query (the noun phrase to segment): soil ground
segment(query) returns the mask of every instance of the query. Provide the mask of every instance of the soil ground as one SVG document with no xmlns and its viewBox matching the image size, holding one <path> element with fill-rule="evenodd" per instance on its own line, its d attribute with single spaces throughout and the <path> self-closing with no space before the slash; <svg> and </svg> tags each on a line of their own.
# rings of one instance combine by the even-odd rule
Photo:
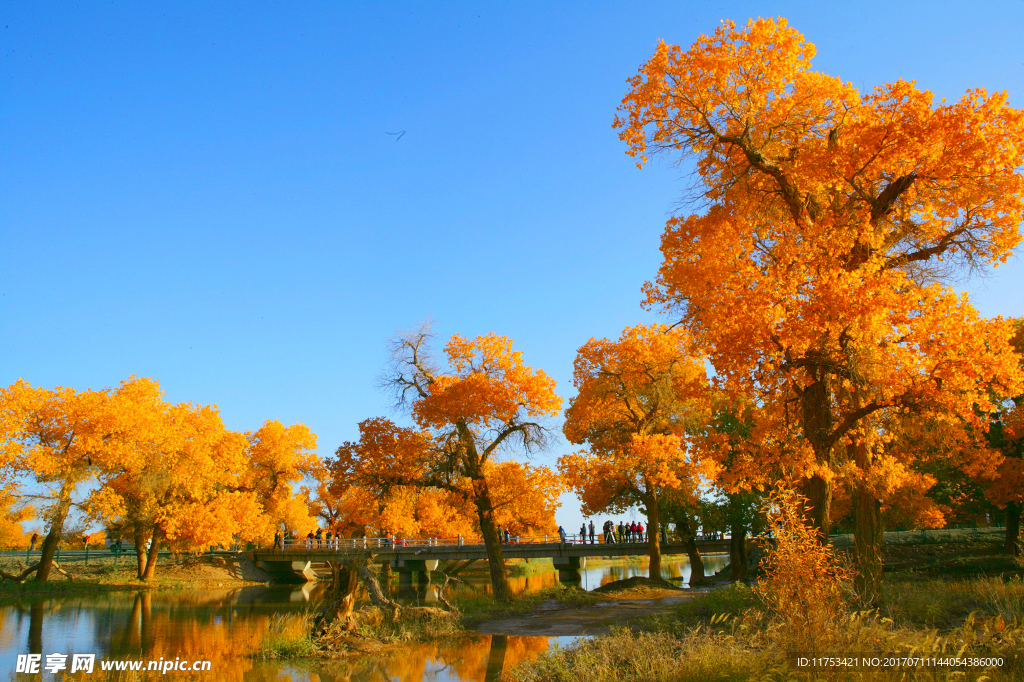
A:
<svg viewBox="0 0 1024 682">
<path fill-rule="evenodd" d="M 554 599 L 541 602 L 535 611 L 527 614 L 484 620 L 474 626 L 473 630 L 481 634 L 520 635 L 531 636 L 596 635 L 605 634 L 615 627 L 624 625 L 635 619 L 670 612 L 679 604 L 691 598 L 698 590 L 683 590 L 649 578 L 634 577 L 609 583 L 589 593 L 595 597 L 595 603 L 582 607 L 567 606 Z"/>
</svg>

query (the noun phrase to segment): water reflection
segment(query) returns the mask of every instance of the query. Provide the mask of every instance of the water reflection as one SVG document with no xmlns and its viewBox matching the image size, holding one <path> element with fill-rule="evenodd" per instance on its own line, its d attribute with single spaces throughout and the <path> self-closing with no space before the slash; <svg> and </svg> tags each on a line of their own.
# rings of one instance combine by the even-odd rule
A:
<svg viewBox="0 0 1024 682">
<path fill-rule="evenodd" d="M 431 680 L 437 682 L 492 682 L 514 665 L 532 658 L 555 643 L 566 644 L 575 638 L 504 636 L 473 636 L 450 642 L 406 645 L 397 656 L 328 661 L 262 662 L 253 657 L 263 643 L 276 616 L 287 613 L 297 628 L 303 612 L 316 607 L 326 586 L 313 584 L 299 587 L 289 586 L 171 592 L 118 592 L 92 596 L 25 599 L 12 605 L 0 606 L 0 670 L 9 671 L 11 680 L 40 679 L 37 675 L 14 674 L 17 654 L 61 654 L 90 653 L 97 656 L 96 672 L 92 676 L 81 673 L 62 675 L 66 680 L 93 679 L 105 675 L 99 669 L 100 660 L 211 660 L 211 672 L 171 672 L 176 680 L 200 679 L 227 682 L 246 680 L 305 682 L 378 682 Z M 638 563 L 617 566 L 591 567 L 581 572 L 582 585 L 590 590 L 612 581 L 647 574 L 646 564 Z M 509 579 L 515 593 L 534 591 L 558 585 L 558 572 L 549 570 Z M 422 603 L 436 599 L 436 585 L 418 586 L 406 597 Z M 684 561 L 664 564 L 665 578 L 688 579 L 688 567 Z M 490 592 L 485 576 L 454 587 L 455 591 Z M 724 557 L 707 557 L 708 572 L 716 570 L 728 560 Z M 166 676 L 143 672 L 143 678 Z M 124 672 L 108 675 L 123 678 Z M 44 680 L 55 676 L 44 672 Z"/>
<path fill-rule="evenodd" d="M 564 644 L 575 638 L 503 636 L 470 636 L 441 643 L 420 643 L 405 645 L 398 656 L 329 661 L 312 660 L 294 663 L 261 662 L 251 657 L 258 650 L 271 625 L 272 613 L 290 608 L 289 591 L 265 590 L 254 600 L 251 588 L 221 594 L 197 593 L 152 594 L 145 592 L 62 600 L 36 600 L 26 605 L 0 607 L 0 630 L 7 635 L 0 642 L 0 666 L 12 672 L 19 653 L 63 654 L 96 653 L 98 660 L 124 659 L 145 661 L 210 660 L 211 672 L 174 672 L 175 679 L 210 679 L 213 674 L 218 681 L 251 680 L 283 680 L 317 682 L 377 682 L 434 680 L 438 682 L 497 682 L 503 672 L 547 649 L 555 639 Z M 87 679 L 85 673 L 62 675 L 67 680 Z M 163 677 L 159 672 L 142 672 L 144 679 Z M 10 673 L 11 680 L 40 678 Z M 124 673 L 109 672 L 106 678 L 124 678 Z M 96 675 L 104 676 L 97 661 Z M 43 673 L 45 680 L 55 676 Z"/>
</svg>

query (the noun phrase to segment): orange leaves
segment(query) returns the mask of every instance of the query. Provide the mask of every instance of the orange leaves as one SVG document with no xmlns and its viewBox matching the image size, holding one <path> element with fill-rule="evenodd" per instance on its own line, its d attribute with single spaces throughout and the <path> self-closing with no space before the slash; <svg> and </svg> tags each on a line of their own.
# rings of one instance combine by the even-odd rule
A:
<svg viewBox="0 0 1024 682">
<path fill-rule="evenodd" d="M 495 522 L 513 534 L 523 536 L 554 535 L 558 532 L 555 516 L 561 494 L 566 491 L 566 486 L 556 472 L 544 466 L 532 466 L 513 461 L 490 463 L 485 472 L 486 479 L 495 511 Z"/>
<path fill-rule="evenodd" d="M 625 508 L 639 503 L 650 504 L 666 491 L 688 497 L 694 496 L 701 481 L 713 478 L 718 470 L 710 459 L 700 460 L 688 446 L 687 429 L 706 424 L 710 416 L 710 392 L 703 362 L 689 334 L 681 328 L 671 329 L 664 325 L 641 326 L 625 329 L 617 342 L 592 339 L 578 351 L 573 379 L 579 391 L 567 411 L 563 430 L 570 442 L 590 444 L 590 454 L 580 453 L 560 457 L 559 468 L 568 485 L 579 493 L 589 513 L 609 508 Z"/>
<path fill-rule="evenodd" d="M 492 562 L 500 552 L 493 526 L 504 519 L 523 528 L 550 529 L 561 488 L 549 469 L 524 466 L 514 462 L 494 463 L 498 453 L 517 443 L 528 449 L 539 443 L 545 430 L 536 417 L 557 414 L 562 400 L 554 393 L 555 382 L 542 371 L 526 366 L 508 338 L 491 334 L 470 340 L 454 335 L 444 348 L 448 368 L 437 368 L 429 356 L 430 331 L 425 328 L 399 337 L 393 342 L 394 354 L 389 383 L 408 406 L 419 429 L 401 427 L 382 417 L 361 422 L 359 442 L 342 444 L 327 465 L 332 478 L 328 494 L 340 500 L 354 495 L 356 490 L 365 489 L 378 496 L 367 504 L 366 525 L 394 532 L 458 535 L 481 523 Z"/>
<path fill-rule="evenodd" d="M 440 374 L 429 384 L 429 394 L 416 402 L 413 412 L 416 419 L 424 428 L 442 428 L 446 425 L 461 421 L 471 425 L 486 427 L 495 423 L 507 423 L 514 420 L 521 410 L 528 417 L 557 414 L 562 400 L 554 393 L 555 383 L 543 370 L 535 370 L 523 364 L 520 352 L 513 351 L 510 338 L 489 334 L 470 341 L 458 335 L 453 336 L 444 349 L 453 370 L 451 374 Z"/>
<path fill-rule="evenodd" d="M 401 486 L 417 481 L 426 475 L 431 462 L 433 441 L 428 433 L 400 426 L 385 418 L 372 418 L 359 423 L 360 439 L 357 443 L 347 442 L 338 448 L 333 459 L 328 464 L 332 480 L 332 494 L 340 496 L 349 486 L 367 486 L 382 493 L 392 486 Z"/>
<path fill-rule="evenodd" d="M 249 466 L 242 487 L 255 493 L 274 527 L 303 528 L 317 525 L 310 514 L 308 499 L 296 493 L 295 485 L 301 481 L 304 475 L 312 475 L 322 463 L 315 452 L 317 438 L 303 423 L 286 427 L 278 421 L 267 420 L 259 430 L 247 433 Z"/>
<path fill-rule="evenodd" d="M 813 446 L 818 476 L 832 480 L 832 449 L 848 436 L 869 438 L 874 458 L 869 460 L 896 487 L 900 465 L 884 471 L 886 449 L 892 450 L 894 420 L 905 411 L 924 416 L 951 415 L 976 425 L 978 411 L 992 411 L 1003 397 L 1020 394 L 1024 377 L 1009 349 L 1010 328 L 1004 320 L 984 320 L 943 282 L 959 270 L 1003 261 L 1021 240 L 1020 227 L 1024 214 L 1024 112 L 1008 106 L 1005 93 L 968 92 L 958 102 L 935 104 L 932 94 L 903 79 L 863 94 L 850 84 L 811 69 L 812 46 L 782 20 L 751 20 L 743 31 L 729 23 L 685 50 L 662 44 L 631 81 L 615 124 L 633 157 L 658 152 L 695 160 L 699 179 L 692 190 L 706 201 L 706 212 L 669 219 L 662 240 L 663 262 L 655 282 L 646 286 L 647 303 L 682 314 L 682 323 L 703 346 L 725 388 L 758 404 L 761 423 L 773 425 L 776 448 L 798 476 L 808 474 L 806 462 L 787 451 L 793 427 Z"/>
</svg>

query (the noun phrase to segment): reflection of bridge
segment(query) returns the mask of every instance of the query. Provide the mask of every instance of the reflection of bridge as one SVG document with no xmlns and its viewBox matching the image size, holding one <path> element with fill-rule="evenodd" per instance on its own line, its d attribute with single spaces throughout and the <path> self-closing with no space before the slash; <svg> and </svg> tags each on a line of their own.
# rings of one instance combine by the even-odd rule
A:
<svg viewBox="0 0 1024 682">
<path fill-rule="evenodd" d="M 285 540 L 283 549 L 254 551 L 253 557 L 259 567 L 281 582 L 298 582 L 316 579 L 315 565 L 334 560 L 340 561 L 373 554 L 375 561 L 388 564 L 399 573 L 403 582 L 411 582 L 414 571 L 425 581 L 441 562 L 450 562 L 458 572 L 473 562 L 487 559 L 485 547 L 481 538 L 460 538 L 450 539 L 434 538 L 389 540 L 381 538 L 314 540 L 301 539 Z M 502 552 L 505 559 L 551 558 L 564 580 L 578 580 L 588 557 L 644 556 L 649 554 L 648 542 L 600 542 L 600 535 L 593 544 L 588 539 L 568 535 L 563 543 L 557 536 L 511 538 L 509 543 L 502 544 Z M 702 554 L 728 553 L 730 540 L 698 540 L 697 545 Z M 663 542 L 660 549 L 663 555 L 686 554 L 686 548 L 682 542 Z"/>
</svg>

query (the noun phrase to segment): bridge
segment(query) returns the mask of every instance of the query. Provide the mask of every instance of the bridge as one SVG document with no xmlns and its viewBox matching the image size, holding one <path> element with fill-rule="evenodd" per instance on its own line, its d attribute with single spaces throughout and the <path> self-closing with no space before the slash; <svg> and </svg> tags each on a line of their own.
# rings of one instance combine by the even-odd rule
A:
<svg viewBox="0 0 1024 682">
<path fill-rule="evenodd" d="M 482 538 L 459 538 L 386 539 L 382 538 L 311 540 L 304 538 L 285 540 L 282 548 L 254 551 L 251 556 L 258 566 L 279 582 L 304 582 L 316 579 L 316 565 L 331 561 L 343 561 L 361 556 L 374 555 L 374 560 L 385 564 L 398 573 L 402 582 L 412 582 L 412 573 L 418 573 L 421 580 L 429 580 L 431 572 L 443 562 L 463 562 L 457 571 L 477 560 L 488 558 Z M 601 542 L 601 536 L 597 536 L 594 543 L 586 536 L 567 535 L 564 541 L 557 536 L 513 537 L 501 547 L 505 559 L 551 558 L 562 580 L 577 581 L 588 557 L 631 556 L 645 556 L 649 554 L 648 542 Z M 702 554 L 729 553 L 730 539 L 697 540 L 697 545 Z M 686 547 L 681 541 L 661 542 L 661 554 L 666 555 L 686 554 Z M 757 541 L 748 540 L 748 547 L 756 545 Z"/>
</svg>

